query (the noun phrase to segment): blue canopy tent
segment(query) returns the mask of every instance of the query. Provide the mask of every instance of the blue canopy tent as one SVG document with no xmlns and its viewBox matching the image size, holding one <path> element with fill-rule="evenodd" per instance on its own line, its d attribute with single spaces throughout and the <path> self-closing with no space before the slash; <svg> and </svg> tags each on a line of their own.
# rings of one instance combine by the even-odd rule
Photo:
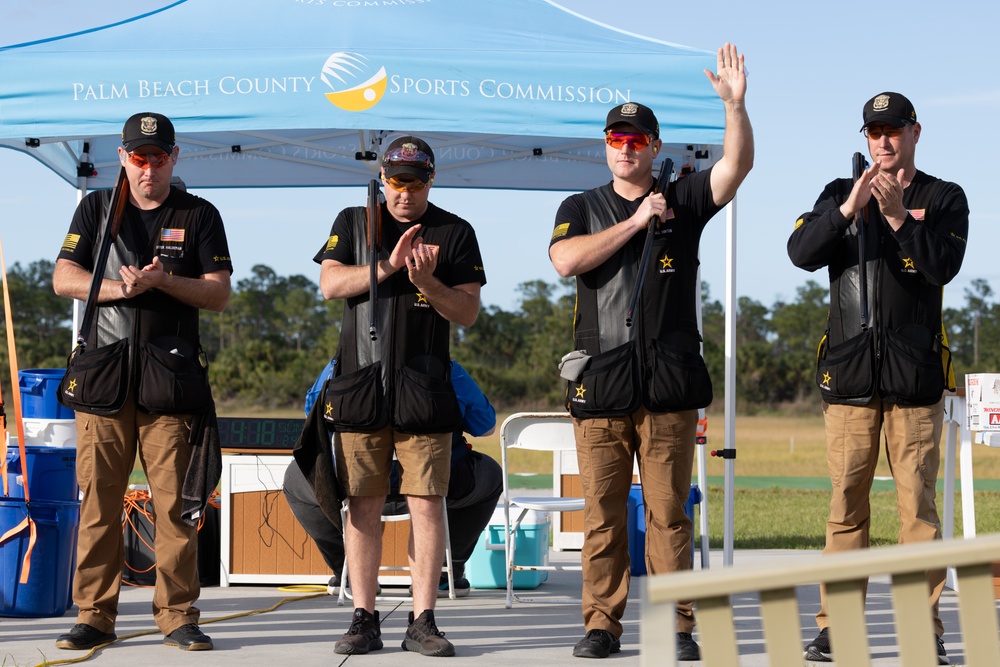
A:
<svg viewBox="0 0 1000 667">
<path fill-rule="evenodd" d="M 544 0 L 509 0 L 503 3 L 462 0 L 285 0 L 179 0 L 136 16 L 125 16 L 78 32 L 0 46 L 0 145 L 29 153 L 78 188 L 109 188 L 117 170 L 116 150 L 123 118 L 140 111 L 157 110 L 174 120 L 181 150 L 178 171 L 191 187 L 333 186 L 363 184 L 377 168 L 370 158 L 392 131 L 417 132 L 434 146 L 438 164 L 437 187 L 578 190 L 607 180 L 601 122 L 610 106 L 635 99 L 655 109 L 661 120 L 663 138 L 678 164 L 691 163 L 694 151 L 721 143 L 725 112 L 701 70 L 715 68 L 715 54 L 623 33 L 591 21 Z M 5 35 L 18 34 L 8 19 Z"/>
<path fill-rule="evenodd" d="M 660 120 L 664 151 L 678 164 L 701 169 L 717 160 L 724 129 L 724 108 L 701 70 L 715 70 L 716 54 L 630 34 L 593 21 L 546 0 L 156 0 L 126 4 L 88 5 L 79 25 L 58 30 L 56 19 L 27 22 L 24 8 L 0 8 L 0 145 L 31 155 L 80 191 L 110 187 L 116 174 L 122 121 L 133 113 L 152 110 L 169 115 L 177 128 L 180 156 L 176 172 L 189 187 L 361 186 L 377 173 L 376 154 L 398 132 L 419 134 L 435 148 L 438 187 L 580 190 L 608 181 L 602 134 L 604 116 L 614 104 L 638 100 L 654 109 Z M 734 256 L 730 254 L 727 320 L 733 311 Z M 732 248 L 734 207 L 727 211 L 727 245 Z M 727 506 L 727 552 L 731 553 L 731 511 Z M 734 402 L 727 382 L 726 413 L 732 415 Z M 736 339 L 727 321 L 727 341 Z M 727 342 L 727 378 L 732 365 Z M 732 426 L 727 426 L 727 442 L 733 442 Z"/>
</svg>

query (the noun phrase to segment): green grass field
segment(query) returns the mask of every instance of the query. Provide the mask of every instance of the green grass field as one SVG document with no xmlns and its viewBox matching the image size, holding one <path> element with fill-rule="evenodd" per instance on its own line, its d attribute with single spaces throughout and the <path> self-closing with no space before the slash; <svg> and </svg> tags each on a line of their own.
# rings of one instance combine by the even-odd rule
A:
<svg viewBox="0 0 1000 667">
<path fill-rule="evenodd" d="M 825 455 L 825 439 L 822 415 L 811 417 L 751 416 L 737 417 L 735 431 L 737 457 L 734 462 L 735 479 L 734 504 L 735 548 L 781 548 L 822 549 L 829 499 L 829 485 Z M 976 483 L 975 500 L 977 533 L 1000 533 L 1000 449 L 976 445 L 973 450 L 973 464 Z M 876 474 L 877 479 L 871 495 L 872 513 L 871 539 L 874 545 L 896 544 L 899 526 L 890 471 L 883 452 Z M 722 483 L 725 468 L 722 459 L 709 457 L 707 461 L 709 536 L 711 547 L 721 547 L 723 539 L 724 495 Z M 538 474 L 536 478 L 521 477 L 522 486 L 551 486 L 552 455 L 539 452 L 518 452 L 518 458 L 512 461 L 512 472 Z M 722 448 L 725 427 L 721 415 L 709 415 L 708 450 Z M 476 448 L 500 460 L 499 433 L 489 437 L 471 439 Z M 962 535 L 961 493 L 956 492 L 955 534 Z M 943 477 L 939 477 L 938 510 L 943 513 Z M 498 415 L 498 425 L 509 415 Z"/>
<path fill-rule="evenodd" d="M 734 503 L 735 547 L 745 549 L 819 549 L 823 547 L 830 488 L 825 459 L 825 440 L 822 415 L 808 417 L 760 416 L 737 417 L 735 432 L 737 456 L 734 462 L 735 480 Z M 975 480 L 976 529 L 979 534 L 1000 532 L 1000 449 L 977 445 L 972 449 Z M 890 472 L 883 451 L 871 496 L 872 514 L 871 540 L 873 545 L 896 544 L 899 526 Z M 707 461 L 709 536 L 711 546 L 721 548 L 723 541 L 724 507 L 723 479 L 725 468 L 722 459 L 709 457 Z M 552 488 L 552 455 L 544 452 L 519 452 L 510 470 L 519 477 L 512 485 L 521 488 Z M 497 432 L 487 437 L 470 439 L 474 448 L 500 461 L 499 427 L 508 414 L 498 415 Z M 708 450 L 723 447 L 724 422 L 721 415 L 709 415 Z M 964 534 L 960 492 L 955 493 L 955 535 Z M 943 476 L 938 477 L 938 511 L 943 512 Z M 276 417 L 302 417 L 300 411 L 267 414 Z M 142 483 L 146 480 L 138 467 L 132 478 L 133 483 Z M 223 415 L 247 417 L 262 416 L 258 413 L 244 412 Z"/>
</svg>

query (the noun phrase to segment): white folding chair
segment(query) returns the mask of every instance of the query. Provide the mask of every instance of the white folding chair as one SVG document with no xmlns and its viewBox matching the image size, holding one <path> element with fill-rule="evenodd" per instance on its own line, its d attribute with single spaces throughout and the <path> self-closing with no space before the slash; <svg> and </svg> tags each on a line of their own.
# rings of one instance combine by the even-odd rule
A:
<svg viewBox="0 0 1000 667">
<path fill-rule="evenodd" d="M 445 563 L 441 571 L 446 573 L 450 599 L 456 599 L 448 521 L 446 499 L 442 497 L 442 508 L 444 532 Z M 345 554 L 344 564 L 340 579 L 341 584 L 338 599 L 338 606 L 343 606 L 348 599 L 354 599 L 348 591 L 348 561 Z M 382 515 L 380 520 L 384 523 L 410 520 L 410 514 L 404 513 L 402 514 Z M 349 504 L 346 499 L 342 504 L 341 513 L 342 523 L 344 530 L 345 552 L 346 550 L 346 530 L 349 508 Z M 412 599 L 412 596 L 402 596 L 384 595 L 378 594 L 375 601 L 404 601 Z M 379 571 L 407 572 L 411 569 L 407 566 L 386 566 L 380 565 Z"/>
<path fill-rule="evenodd" d="M 506 608 L 511 608 L 516 597 L 513 592 L 513 577 L 516 570 L 581 570 L 582 566 L 515 565 L 516 533 L 527 513 L 531 510 L 548 513 L 584 510 L 584 498 L 576 498 L 547 496 L 543 497 L 510 496 L 509 450 L 516 449 L 536 450 L 553 452 L 570 449 L 575 450 L 576 446 L 572 422 L 569 413 L 546 413 L 517 413 L 507 418 L 501 426 L 501 461 L 503 473 L 505 567 L 506 571 Z M 566 602 L 570 600 L 561 599 L 550 601 Z M 516 515 L 512 520 L 512 508 Z"/>
</svg>

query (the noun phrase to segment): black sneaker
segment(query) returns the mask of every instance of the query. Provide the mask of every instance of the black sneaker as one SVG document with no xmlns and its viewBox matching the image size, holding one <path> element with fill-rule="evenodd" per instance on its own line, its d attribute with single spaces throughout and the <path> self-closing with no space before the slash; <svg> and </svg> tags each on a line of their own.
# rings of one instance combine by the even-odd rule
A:
<svg viewBox="0 0 1000 667">
<path fill-rule="evenodd" d="M 190 651 L 213 650 L 213 645 L 212 640 L 200 630 L 198 625 L 191 623 L 182 626 L 166 636 L 162 643 L 167 646 L 176 646 L 183 650 Z"/>
<path fill-rule="evenodd" d="M 832 653 L 829 638 L 828 628 L 824 628 L 811 643 L 806 646 L 804 658 L 815 662 L 832 662 Z"/>
<path fill-rule="evenodd" d="M 455 655 L 455 649 L 452 643 L 445 638 L 443 633 L 436 626 L 433 610 L 425 610 L 416 620 L 412 611 L 408 616 L 408 625 L 402 645 L 403 650 L 418 652 L 422 655 L 440 657 L 450 657 Z"/>
<path fill-rule="evenodd" d="M 463 576 L 456 576 L 453 580 L 454 590 L 456 598 L 469 597 L 471 587 L 469 581 Z M 447 576 L 446 574 L 441 577 L 437 594 L 437 598 L 449 598 L 449 589 Z"/>
<path fill-rule="evenodd" d="M 620 652 L 620 640 L 605 630 L 596 629 L 588 631 L 586 635 L 574 646 L 573 653 L 573 657 L 598 658 L 606 658 L 612 653 L 616 653 Z"/>
<path fill-rule="evenodd" d="M 69 633 L 58 636 L 55 645 L 58 649 L 79 650 L 88 650 L 99 645 L 109 643 L 117 639 L 116 633 L 105 633 L 90 625 L 86 624 L 76 624 Z"/>
<path fill-rule="evenodd" d="M 949 665 L 951 664 L 948 658 L 942 637 L 937 637 L 937 649 L 938 665 Z"/>
<path fill-rule="evenodd" d="M 372 615 L 362 608 L 356 608 L 353 615 L 352 623 L 347 633 L 335 644 L 334 651 L 338 654 L 364 654 L 383 648 L 379 622 L 379 613 L 376 609 Z"/>
<path fill-rule="evenodd" d="M 680 632 L 676 634 L 677 660 L 686 661 L 696 661 L 700 660 L 700 649 L 698 645 L 693 639 L 691 633 Z"/>
<path fill-rule="evenodd" d="M 339 595 L 341 586 L 340 579 L 339 575 L 334 575 L 329 579 L 327 587 L 327 593 L 330 595 Z"/>
</svg>

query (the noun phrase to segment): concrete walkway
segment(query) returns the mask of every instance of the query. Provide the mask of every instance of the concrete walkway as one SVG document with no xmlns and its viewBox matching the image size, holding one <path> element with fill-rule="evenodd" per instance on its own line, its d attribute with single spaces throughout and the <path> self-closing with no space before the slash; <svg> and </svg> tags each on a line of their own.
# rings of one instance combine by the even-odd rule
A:
<svg viewBox="0 0 1000 667">
<path fill-rule="evenodd" d="M 205 632 L 214 639 L 215 651 L 187 652 L 164 646 L 150 615 L 151 589 L 124 587 L 117 630 L 120 640 L 97 651 L 82 664 L 109 667 L 210 665 L 216 667 L 259 665 L 292 665 L 303 667 L 351 664 L 364 667 L 429 664 L 428 658 L 399 649 L 405 630 L 409 602 L 380 602 L 384 649 L 364 656 L 340 656 L 333 653 L 333 644 L 349 627 L 352 608 L 337 606 L 335 597 L 298 591 L 284 592 L 273 586 L 242 585 L 225 588 L 211 587 L 203 589 L 200 605 Z M 556 665 L 580 665 L 582 661 L 571 656 L 572 646 L 583 634 L 579 603 L 580 571 L 551 572 L 547 581 L 536 589 L 519 592 L 529 600 L 515 603 L 513 610 L 504 608 L 504 590 L 473 590 L 467 599 L 440 600 L 436 614 L 439 626 L 456 645 L 457 655 L 444 663 L 451 666 Z M 69 630 L 75 622 L 75 610 L 59 618 L 0 618 L 0 665 L 24 667 L 84 657 L 87 653 L 55 649 L 54 637 Z M 888 581 L 875 579 L 869 587 L 867 618 L 874 665 L 899 665 Z M 752 667 L 769 665 L 765 652 L 756 596 L 736 596 L 733 601 L 742 665 Z M 621 653 L 610 657 L 613 665 L 639 665 L 639 597 L 642 578 L 635 579 L 625 619 Z M 955 594 L 947 589 L 940 605 L 946 628 L 946 646 L 953 665 L 963 661 Z M 820 557 L 817 551 L 740 551 L 735 554 L 735 565 Z M 799 589 L 803 645 L 815 635 L 814 615 L 819 606 L 817 585 Z M 579 552 L 551 552 L 552 563 L 579 564 Z M 721 567 L 721 552 L 712 552 L 712 567 Z M 273 611 L 244 615 L 279 604 Z"/>
</svg>

